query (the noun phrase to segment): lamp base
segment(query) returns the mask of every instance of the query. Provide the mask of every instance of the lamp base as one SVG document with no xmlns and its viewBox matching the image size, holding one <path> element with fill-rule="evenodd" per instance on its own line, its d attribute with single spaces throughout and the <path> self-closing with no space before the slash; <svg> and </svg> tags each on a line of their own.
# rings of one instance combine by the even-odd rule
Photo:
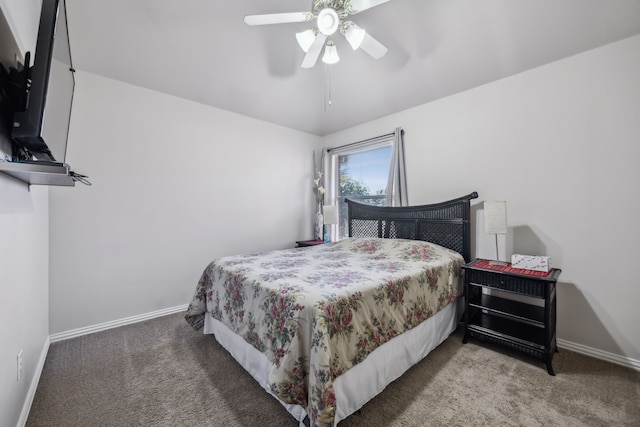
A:
<svg viewBox="0 0 640 427">
<path fill-rule="evenodd" d="M 504 262 L 495 260 L 489 262 L 489 265 L 499 266 L 508 267 L 510 264 L 508 262 Z"/>
</svg>

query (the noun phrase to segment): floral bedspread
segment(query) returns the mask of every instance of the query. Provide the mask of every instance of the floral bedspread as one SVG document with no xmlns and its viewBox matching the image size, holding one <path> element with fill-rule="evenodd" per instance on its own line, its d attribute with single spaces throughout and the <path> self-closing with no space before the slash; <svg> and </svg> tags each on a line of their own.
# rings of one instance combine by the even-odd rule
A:
<svg viewBox="0 0 640 427">
<path fill-rule="evenodd" d="M 462 256 L 441 246 L 421 241 L 388 239 L 350 238 L 338 242 L 310 247 L 225 257 L 212 261 L 203 272 L 185 317 L 194 328 L 200 329 L 207 313 L 223 323 L 264 354 L 273 364 L 268 378 L 272 391 L 284 402 L 301 405 L 306 408 L 313 426 L 334 426 L 335 400 L 333 380 L 364 359 L 379 346 L 425 320 L 456 299 L 460 290 Z"/>
</svg>

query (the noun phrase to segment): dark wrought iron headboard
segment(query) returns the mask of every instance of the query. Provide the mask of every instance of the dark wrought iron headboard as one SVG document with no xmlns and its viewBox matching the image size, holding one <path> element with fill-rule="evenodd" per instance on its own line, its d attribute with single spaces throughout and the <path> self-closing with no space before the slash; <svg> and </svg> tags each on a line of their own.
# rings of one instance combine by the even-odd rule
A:
<svg viewBox="0 0 640 427">
<path fill-rule="evenodd" d="M 470 223 L 470 200 L 478 197 L 478 193 L 474 192 L 468 195 L 440 203 L 417 206 L 395 207 L 383 207 L 364 204 L 347 199 L 348 211 L 348 233 L 350 237 L 398 238 L 428 241 L 448 248 L 461 254 L 467 262 L 470 261 L 471 232 Z"/>
</svg>

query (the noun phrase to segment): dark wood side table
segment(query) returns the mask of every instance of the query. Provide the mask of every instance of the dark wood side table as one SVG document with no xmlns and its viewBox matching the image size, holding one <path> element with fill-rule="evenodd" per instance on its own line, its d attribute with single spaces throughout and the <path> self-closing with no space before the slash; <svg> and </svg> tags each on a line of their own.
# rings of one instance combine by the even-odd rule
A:
<svg viewBox="0 0 640 427">
<path fill-rule="evenodd" d="M 556 337 L 556 282 L 562 270 L 552 269 L 547 273 L 513 268 L 509 265 L 501 266 L 490 265 L 490 260 L 477 259 L 464 265 L 465 303 L 465 325 L 463 343 L 472 338 L 504 346 L 534 357 L 545 362 L 548 373 L 553 376 L 552 357 L 557 350 Z M 530 297 L 523 299 L 532 303 L 511 300 L 504 297 L 509 294 Z M 495 291 L 503 292 L 502 296 L 497 296 Z"/>
<path fill-rule="evenodd" d="M 296 241 L 296 247 L 306 247 L 324 244 L 324 241 L 320 239 L 315 239 L 313 240 Z"/>
</svg>

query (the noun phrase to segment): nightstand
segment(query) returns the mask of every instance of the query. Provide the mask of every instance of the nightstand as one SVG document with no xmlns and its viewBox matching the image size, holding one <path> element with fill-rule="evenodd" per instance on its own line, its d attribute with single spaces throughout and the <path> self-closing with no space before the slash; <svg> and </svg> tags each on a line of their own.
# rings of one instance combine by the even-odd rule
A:
<svg viewBox="0 0 640 427">
<path fill-rule="evenodd" d="M 465 300 L 465 325 L 463 343 L 472 338 L 503 346 L 534 357 L 545 362 L 548 373 L 553 376 L 552 357 L 557 350 L 556 337 L 556 282 L 562 270 L 552 269 L 547 273 L 513 268 L 509 265 L 505 266 L 491 265 L 489 260 L 478 259 L 463 266 L 464 272 Z M 508 295 L 527 297 L 510 299 Z"/>
<path fill-rule="evenodd" d="M 296 241 L 296 247 L 305 247 L 314 246 L 322 244 L 324 244 L 324 241 L 320 239 L 315 239 L 313 240 Z"/>
</svg>

